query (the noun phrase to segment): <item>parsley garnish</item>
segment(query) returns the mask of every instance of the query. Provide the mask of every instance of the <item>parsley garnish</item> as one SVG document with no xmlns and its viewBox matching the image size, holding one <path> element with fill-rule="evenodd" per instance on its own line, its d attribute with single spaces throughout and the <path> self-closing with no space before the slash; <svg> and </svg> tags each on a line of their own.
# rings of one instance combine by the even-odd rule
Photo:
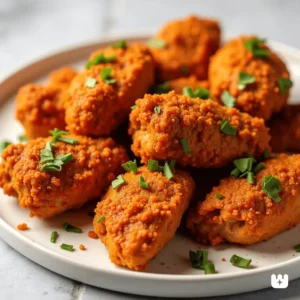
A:
<svg viewBox="0 0 300 300">
<path fill-rule="evenodd" d="M 220 131 L 227 135 L 237 136 L 236 135 L 236 127 L 229 124 L 228 121 L 223 119 L 221 122 Z"/>
<path fill-rule="evenodd" d="M 119 40 L 121 41 L 117 42 L 112 45 L 112 48 L 116 49 L 121 48 L 126 48 L 127 46 L 127 44 L 125 40 Z"/>
<path fill-rule="evenodd" d="M 223 104 L 227 107 L 233 108 L 236 104 L 236 98 L 230 95 L 231 94 L 227 91 L 223 91 L 222 95 L 221 96 L 221 100 Z"/>
<path fill-rule="evenodd" d="M 187 86 L 183 88 L 183 95 L 193 98 L 199 98 L 204 100 L 209 99 L 210 95 L 210 91 L 206 89 L 202 88 L 197 88 L 194 90 L 190 87 Z"/>
<path fill-rule="evenodd" d="M 248 51 L 252 52 L 253 56 L 259 58 L 264 58 L 262 59 L 268 58 L 270 54 L 268 50 L 263 48 L 261 48 L 261 43 L 262 45 L 265 41 L 264 39 L 252 38 L 254 39 L 250 39 L 243 42 L 245 46 Z"/>
<path fill-rule="evenodd" d="M 4 141 L 0 143 L 0 153 L 2 153 L 4 149 L 8 147 L 8 146 L 12 144 L 12 143 L 8 141 Z"/>
<path fill-rule="evenodd" d="M 285 94 L 286 93 L 288 88 L 292 87 L 293 83 L 290 79 L 282 77 L 278 80 L 278 84 L 281 95 Z"/>
<path fill-rule="evenodd" d="M 280 202 L 281 199 L 280 198 L 279 193 L 281 189 L 280 188 L 280 181 L 276 178 L 271 175 L 264 177 L 262 184 L 262 188 L 265 193 L 274 201 L 276 202 Z"/>
<path fill-rule="evenodd" d="M 240 72 L 239 74 L 238 83 L 238 89 L 241 90 L 245 89 L 247 85 L 251 84 L 255 82 L 255 77 L 252 75 L 244 72 Z"/>
<path fill-rule="evenodd" d="M 112 69 L 113 68 L 105 68 L 101 70 L 101 78 L 106 82 L 109 84 L 112 84 L 116 82 L 116 79 L 115 79 L 111 77 Z"/>
<path fill-rule="evenodd" d="M 96 56 L 86 64 L 86 69 L 90 69 L 92 66 L 100 64 L 107 63 L 115 61 L 116 57 L 116 56 L 105 57 L 103 53 L 100 53 L 100 54 Z"/>
<path fill-rule="evenodd" d="M 153 48 L 166 48 L 166 44 L 167 46 L 166 42 L 160 39 L 156 38 L 153 38 L 147 41 L 147 43 L 148 47 Z"/>
<path fill-rule="evenodd" d="M 161 94 L 168 93 L 170 89 L 169 82 L 164 82 L 164 83 L 157 85 L 156 85 L 151 88 L 151 93 L 157 94 Z"/>
</svg>

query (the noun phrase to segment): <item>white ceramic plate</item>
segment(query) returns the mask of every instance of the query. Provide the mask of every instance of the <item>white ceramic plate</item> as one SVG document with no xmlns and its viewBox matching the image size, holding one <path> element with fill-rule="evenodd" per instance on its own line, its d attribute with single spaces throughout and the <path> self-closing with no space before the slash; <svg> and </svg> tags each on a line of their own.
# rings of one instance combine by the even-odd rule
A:
<svg viewBox="0 0 300 300">
<path fill-rule="evenodd" d="M 87 211 L 92 211 L 96 204 L 92 203 L 81 210 L 69 212 L 48 221 L 30 218 L 27 210 L 20 209 L 16 199 L 5 196 L 1 190 L 0 195 L 0 236 L 15 249 L 33 261 L 53 271 L 78 281 L 99 287 L 129 293 L 154 296 L 179 297 L 194 297 L 224 295 L 256 290 L 270 286 L 270 276 L 274 273 L 287 273 L 290 279 L 294 279 L 300 276 L 300 259 L 292 247 L 300 242 L 300 226 L 281 234 L 269 241 L 244 248 L 233 245 L 224 245 L 216 247 L 202 247 L 189 239 L 178 234 L 158 256 L 151 262 L 147 272 L 136 272 L 114 266 L 109 260 L 107 251 L 100 241 L 91 239 L 87 235 L 88 231 L 92 229 L 92 218 L 87 215 Z M 22 128 L 14 119 L 14 98 L 17 90 L 21 85 L 34 81 L 43 81 L 43 77 L 51 71 L 59 67 L 70 64 L 81 68 L 91 51 L 112 43 L 113 39 L 104 39 L 101 43 L 85 45 L 69 50 L 63 51 L 33 63 L 6 78 L 0 85 L 0 140 L 7 139 L 15 139 L 22 132 Z M 291 72 L 294 83 L 291 102 L 300 101 L 300 51 L 291 48 L 271 41 L 271 46 L 285 59 Z M 204 275 L 202 271 L 196 270 L 191 267 L 188 257 L 189 249 L 195 250 L 200 249 L 209 249 L 209 257 L 214 263 L 218 273 L 213 275 Z M 229 261 L 233 253 L 252 260 L 252 268 L 247 270 L 237 268 L 231 265 Z M 64 221 L 83 228 L 84 234 L 67 233 L 61 228 Z M 63 250 L 58 246 L 62 243 L 73 244 L 77 250 L 71 253 Z M 28 224 L 31 230 L 23 232 L 16 230 L 16 225 L 24 222 Z M 55 229 L 60 234 L 56 244 L 50 243 L 50 235 Z M 82 252 L 78 248 L 80 244 L 84 244 L 88 250 Z M 128 41 L 143 40 L 143 37 L 135 38 L 126 37 Z"/>
</svg>

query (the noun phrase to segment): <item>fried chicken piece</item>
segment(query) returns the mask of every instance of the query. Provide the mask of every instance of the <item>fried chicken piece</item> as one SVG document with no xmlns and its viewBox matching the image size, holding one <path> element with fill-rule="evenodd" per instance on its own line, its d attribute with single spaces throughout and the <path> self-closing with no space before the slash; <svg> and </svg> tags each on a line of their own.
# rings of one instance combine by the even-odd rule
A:
<svg viewBox="0 0 300 300">
<path fill-rule="evenodd" d="M 299 199 L 300 191 L 300 155 L 295 155 L 289 156 L 285 154 L 281 154 L 274 158 L 265 161 L 265 168 L 255 176 L 255 184 L 249 184 L 247 179 L 239 178 L 236 179 L 231 177 L 221 180 L 220 185 L 213 188 L 212 192 L 208 194 L 203 202 L 199 202 L 196 208 L 190 208 L 187 220 L 187 227 L 199 242 L 215 245 L 225 241 L 243 244 L 251 244 L 267 240 L 283 231 L 288 229 L 300 222 L 300 203 Z M 263 179 L 270 175 L 280 180 L 280 202 L 275 202 L 263 191 L 262 186 Z M 215 198 L 217 194 L 223 195 L 222 199 Z"/>
<path fill-rule="evenodd" d="M 114 49 L 110 47 L 97 51 L 91 55 L 91 60 L 102 54 L 106 57 L 111 57 L 115 56 L 115 60 L 107 63 L 95 65 L 79 74 L 73 81 L 69 89 L 70 95 L 66 105 L 66 122 L 71 133 L 92 136 L 96 136 L 109 135 L 125 118 L 130 113 L 130 108 L 134 103 L 136 99 L 144 95 L 153 83 L 154 79 L 154 62 L 148 50 L 144 45 L 137 44 L 133 44 L 123 48 Z M 115 79 L 115 82 L 108 83 L 101 76 L 101 71 L 110 67 L 112 71 L 110 78 Z M 89 78 L 98 80 L 94 86 L 89 87 L 85 84 Z"/>
<path fill-rule="evenodd" d="M 189 77 L 184 77 L 176 79 L 169 81 L 169 89 L 170 91 L 174 90 L 176 94 L 182 94 L 183 92 L 183 88 L 186 87 L 191 87 L 192 89 L 203 88 L 205 89 L 209 89 L 209 82 L 205 80 L 199 80 L 194 76 L 193 75 Z"/>
<path fill-rule="evenodd" d="M 57 142 L 52 151 L 54 156 L 71 153 L 74 157 L 71 161 L 63 165 L 61 172 L 45 171 L 41 170 L 40 157 L 40 151 L 45 148 L 47 141 L 51 141 L 51 138 L 40 138 L 30 141 L 26 144 L 11 145 L 5 149 L 2 155 L 2 161 L 0 165 L 0 187 L 4 188 L 4 193 L 11 196 L 17 197 L 22 208 L 29 208 L 31 216 L 36 216 L 40 218 L 50 218 L 63 212 L 70 209 L 79 207 L 89 200 L 99 197 L 104 190 L 115 176 L 121 171 L 121 164 L 128 160 L 126 152 L 121 146 L 116 145 L 111 138 L 103 139 L 93 139 L 77 136 L 78 143 L 74 145 L 67 144 L 63 142 Z"/>
<path fill-rule="evenodd" d="M 265 120 L 271 119 L 272 114 L 280 112 L 287 102 L 289 95 L 289 88 L 285 93 L 281 93 L 277 83 L 281 77 L 289 79 L 289 73 L 283 61 L 268 47 L 264 43 L 260 44 L 260 48 L 268 51 L 270 55 L 266 58 L 258 58 L 253 56 L 253 53 L 246 49 L 245 42 L 258 38 L 255 36 L 242 36 L 227 43 L 221 48 L 217 52 L 212 58 L 209 67 L 209 79 L 211 87 L 211 96 L 222 103 L 221 96 L 224 91 L 228 91 L 230 95 L 236 98 L 236 108 L 253 116 L 261 117 Z M 246 85 L 245 89 L 239 90 L 239 77 L 240 71 L 254 76 L 256 82 Z"/>
<path fill-rule="evenodd" d="M 16 99 L 16 119 L 20 121 L 24 127 L 26 136 L 33 139 L 39 137 L 45 137 L 49 136 L 49 131 L 55 128 L 64 129 L 66 125 L 65 120 L 64 103 L 67 96 L 67 90 L 70 83 L 76 74 L 75 70 L 69 67 L 65 67 L 51 73 L 48 85 L 34 84 L 27 84 L 19 89 Z"/>
<path fill-rule="evenodd" d="M 165 42 L 167 46 L 159 48 L 150 48 L 156 64 L 156 73 L 157 79 L 161 82 L 193 74 L 200 79 L 206 79 L 208 70 L 209 59 L 212 54 L 214 54 L 219 47 L 220 43 L 220 27 L 218 21 L 211 19 L 199 18 L 195 16 L 191 16 L 184 19 L 176 20 L 166 24 L 156 36 L 156 38 Z"/>
<path fill-rule="evenodd" d="M 274 152 L 300 152 L 300 105 L 287 105 L 279 115 L 274 116 L 270 121 L 268 125 L 270 129 L 271 141 L 271 146 Z"/>
<path fill-rule="evenodd" d="M 131 112 L 129 133 L 133 139 L 132 150 L 136 156 L 141 157 L 143 163 L 147 163 L 148 159 L 164 160 L 176 159 L 177 162 L 183 166 L 189 165 L 195 167 L 209 168 L 225 166 L 235 158 L 247 155 L 258 156 L 262 154 L 269 146 L 270 137 L 268 131 L 262 119 L 252 117 L 233 108 L 228 108 L 220 105 L 216 102 L 211 100 L 201 100 L 198 98 L 191 98 L 181 95 L 177 95 L 174 91 L 167 94 L 155 95 L 145 95 L 145 97 L 136 101 L 136 108 Z M 226 120 L 230 125 L 236 127 L 236 136 L 223 134 L 220 129 L 222 120 Z M 190 153 L 187 153 L 181 143 L 185 143 L 182 139 L 186 140 L 187 147 Z M 160 106 L 160 113 L 155 113 L 154 108 Z"/>
<path fill-rule="evenodd" d="M 166 245 L 174 236 L 176 231 L 179 226 L 183 214 L 188 207 L 190 201 L 194 190 L 194 182 L 187 172 L 175 170 L 173 171 L 174 177 L 172 180 L 167 179 L 161 172 L 154 172 L 150 171 L 145 167 L 139 167 L 137 174 L 131 173 L 126 173 L 123 177 L 126 183 L 113 190 L 111 186 L 106 194 L 98 204 L 95 211 L 94 226 L 95 231 L 108 249 L 111 261 L 115 264 L 135 270 L 144 270 L 151 259 L 155 257 Z M 139 183 L 141 176 L 148 184 L 149 188 L 141 188 Z"/>
</svg>

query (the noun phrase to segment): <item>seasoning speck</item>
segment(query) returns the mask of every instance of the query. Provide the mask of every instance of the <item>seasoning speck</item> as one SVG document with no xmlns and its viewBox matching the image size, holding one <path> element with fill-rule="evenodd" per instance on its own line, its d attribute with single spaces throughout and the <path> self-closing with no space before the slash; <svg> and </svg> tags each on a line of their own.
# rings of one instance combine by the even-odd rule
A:
<svg viewBox="0 0 300 300">
<path fill-rule="evenodd" d="M 83 244 L 80 244 L 79 249 L 83 251 L 87 249 L 86 248 Z"/>
<path fill-rule="evenodd" d="M 89 231 L 88 234 L 89 237 L 93 239 L 98 239 L 98 238 L 97 234 L 93 231 Z"/>
<path fill-rule="evenodd" d="M 26 223 L 22 223 L 18 225 L 17 224 L 17 229 L 21 231 L 24 231 L 29 230 L 29 229 Z"/>
</svg>

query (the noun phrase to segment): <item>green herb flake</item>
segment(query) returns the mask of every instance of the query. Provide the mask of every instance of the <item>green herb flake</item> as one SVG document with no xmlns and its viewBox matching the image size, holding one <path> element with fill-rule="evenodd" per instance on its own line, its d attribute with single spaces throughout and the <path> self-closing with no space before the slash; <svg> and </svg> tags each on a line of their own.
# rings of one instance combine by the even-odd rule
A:
<svg viewBox="0 0 300 300">
<path fill-rule="evenodd" d="M 262 184 L 262 188 L 263 190 L 272 200 L 276 202 L 280 202 L 281 199 L 280 198 L 279 193 L 281 189 L 280 188 L 280 180 L 279 180 L 271 175 L 264 177 Z"/>
<path fill-rule="evenodd" d="M 186 138 L 182 138 L 181 140 L 180 138 L 180 142 L 184 151 L 186 154 L 190 154 L 191 152 L 188 145 L 188 140 L 187 142 Z"/>
<path fill-rule="evenodd" d="M 104 218 L 106 217 L 102 216 L 98 219 L 97 223 L 101 223 L 106 219 Z"/>
<path fill-rule="evenodd" d="M 221 124 L 220 128 L 221 132 L 222 132 L 227 135 L 236 136 L 236 127 L 229 124 L 228 121 L 223 119 L 221 122 Z"/>
<path fill-rule="evenodd" d="M 247 179 L 248 183 L 253 184 L 255 183 L 254 174 L 253 172 L 247 172 Z"/>
<path fill-rule="evenodd" d="M 281 95 L 285 94 L 287 92 L 288 88 L 292 87 L 293 83 L 290 79 L 282 77 L 278 80 L 278 85 L 280 92 Z"/>
<path fill-rule="evenodd" d="M 137 168 L 138 168 L 137 164 L 136 159 L 133 161 L 127 161 L 126 163 L 122 164 L 122 167 L 125 171 L 130 172 L 132 171 L 135 175 L 137 172 Z"/>
<path fill-rule="evenodd" d="M 165 82 L 161 84 L 156 85 L 151 88 L 151 93 L 154 94 L 164 94 L 169 92 L 170 90 L 170 86 L 168 81 L 166 82 Z"/>
<path fill-rule="evenodd" d="M 19 135 L 18 137 L 18 141 L 21 143 L 27 142 L 28 141 L 28 137 L 25 135 Z"/>
<path fill-rule="evenodd" d="M 153 171 L 163 171 L 163 167 L 159 166 L 159 162 L 156 160 L 149 159 L 148 162 L 148 170 Z"/>
<path fill-rule="evenodd" d="M 263 162 L 261 162 L 257 164 L 254 169 L 254 173 L 257 173 L 263 169 L 264 169 L 265 166 Z"/>
<path fill-rule="evenodd" d="M 198 269 L 204 270 L 204 264 L 205 266 L 208 262 L 208 251 L 201 250 L 197 250 L 197 252 L 190 250 L 189 253 L 189 257 L 193 268 Z"/>
<path fill-rule="evenodd" d="M 12 143 L 8 141 L 4 141 L 0 143 L 0 152 L 1 154 L 4 150 L 5 149 L 10 145 L 12 144 Z"/>
<path fill-rule="evenodd" d="M 50 239 L 51 243 L 56 243 L 56 241 L 58 237 L 58 233 L 55 231 L 54 230 L 51 234 L 51 235 Z"/>
<path fill-rule="evenodd" d="M 223 104 L 227 107 L 231 108 L 235 107 L 236 103 L 236 98 L 230 95 L 231 94 L 227 91 L 223 91 L 222 95 L 221 96 L 221 100 Z"/>
<path fill-rule="evenodd" d="M 186 74 L 187 72 L 188 74 L 189 70 L 187 66 L 181 66 L 180 69 L 181 72 Z"/>
<path fill-rule="evenodd" d="M 233 265 L 241 268 L 248 268 L 250 264 L 253 261 L 250 259 L 246 259 L 234 254 L 231 258 L 230 261 Z"/>
<path fill-rule="evenodd" d="M 141 175 L 139 178 L 139 185 L 141 188 L 148 189 L 149 187 L 149 183 L 145 181 L 143 177 Z"/>
<path fill-rule="evenodd" d="M 266 149 L 263 153 L 263 158 L 266 159 L 269 157 L 269 151 Z"/>
<path fill-rule="evenodd" d="M 160 106 L 156 106 L 154 109 L 154 111 L 156 114 L 160 114 L 161 110 Z"/>
<path fill-rule="evenodd" d="M 133 110 L 138 106 L 134 105 L 132 107 L 131 105 L 131 110 Z"/>
<path fill-rule="evenodd" d="M 300 244 L 298 244 L 294 247 L 296 252 L 300 252 Z"/>
<path fill-rule="evenodd" d="M 100 64 L 109 63 L 115 61 L 116 57 L 116 56 L 105 57 L 103 53 L 100 53 L 100 54 L 96 56 L 86 64 L 86 69 L 90 69 L 92 66 Z"/>
<path fill-rule="evenodd" d="M 166 42 L 158 38 L 153 38 L 147 41 L 147 43 L 148 47 L 151 48 L 166 48 L 167 44 Z"/>
<path fill-rule="evenodd" d="M 74 250 L 73 245 L 65 244 L 64 243 L 60 245 L 60 248 L 67 251 L 73 252 L 75 249 Z"/>
<path fill-rule="evenodd" d="M 206 263 L 208 264 L 204 264 L 203 267 L 204 270 L 206 275 L 209 274 L 216 274 L 215 265 L 211 263 Z"/>
<path fill-rule="evenodd" d="M 74 138 L 66 138 L 62 136 L 65 135 L 69 135 L 69 132 L 60 130 L 56 128 L 54 130 L 50 130 L 49 133 L 54 136 L 53 137 L 51 142 L 51 146 L 54 146 L 58 140 L 59 141 L 69 144 L 74 145 L 76 145 L 78 142 L 78 140 Z"/>
<path fill-rule="evenodd" d="M 122 175 L 118 175 L 116 179 L 112 181 L 112 187 L 115 189 L 122 185 L 126 183 L 126 182 L 123 177 Z"/>
<path fill-rule="evenodd" d="M 64 223 L 63 226 L 64 229 L 68 232 L 78 233 L 82 233 L 82 229 L 74 226 L 68 223 Z"/>
<path fill-rule="evenodd" d="M 234 178 L 238 178 L 240 174 L 240 170 L 238 168 L 234 168 L 231 172 L 230 175 Z"/>
<path fill-rule="evenodd" d="M 106 83 L 111 84 L 115 83 L 116 81 L 117 80 L 111 77 L 112 69 L 113 68 L 103 68 L 101 71 L 101 77 Z"/>
<path fill-rule="evenodd" d="M 261 58 L 264 59 L 268 58 L 270 54 L 268 50 L 264 48 L 261 48 L 261 45 L 266 42 L 265 41 L 264 39 L 252 38 L 254 39 L 251 39 L 244 41 L 244 44 L 247 50 L 251 52 L 252 52 L 253 56 L 257 58 Z"/>
<path fill-rule="evenodd" d="M 176 159 L 175 161 L 174 159 L 170 161 L 169 165 L 172 171 L 175 169 L 176 161 Z"/>
<path fill-rule="evenodd" d="M 225 197 L 221 194 L 216 194 L 216 198 L 219 199 L 223 199 Z"/>
<path fill-rule="evenodd" d="M 183 88 L 183 95 L 184 95 L 188 97 L 195 98 L 199 98 L 205 100 L 209 99 L 210 95 L 210 91 L 206 89 L 202 88 L 196 88 L 194 91 L 191 87 L 187 86 Z"/>
<path fill-rule="evenodd" d="M 127 44 L 125 40 L 121 40 L 117 42 L 112 45 L 113 50 L 114 49 L 118 49 L 121 48 L 123 49 L 127 47 Z"/>
<path fill-rule="evenodd" d="M 251 171 L 252 169 L 253 163 L 257 162 L 256 161 L 253 157 L 246 157 L 248 158 L 243 158 L 234 160 L 233 163 L 239 170 L 242 174 L 243 173 L 247 171 Z"/>
<path fill-rule="evenodd" d="M 240 72 L 239 74 L 238 83 L 238 89 L 241 90 L 245 89 L 247 85 L 251 84 L 255 82 L 255 77 L 252 75 L 244 72 Z"/>
<path fill-rule="evenodd" d="M 96 86 L 97 82 L 97 80 L 93 78 L 87 78 L 87 79 L 85 83 L 85 87 L 92 88 L 94 88 Z"/>
<path fill-rule="evenodd" d="M 168 163 L 169 162 L 165 162 L 164 168 L 163 169 L 164 175 L 167 179 L 171 180 L 175 177 L 174 176 L 170 167 Z"/>
</svg>

